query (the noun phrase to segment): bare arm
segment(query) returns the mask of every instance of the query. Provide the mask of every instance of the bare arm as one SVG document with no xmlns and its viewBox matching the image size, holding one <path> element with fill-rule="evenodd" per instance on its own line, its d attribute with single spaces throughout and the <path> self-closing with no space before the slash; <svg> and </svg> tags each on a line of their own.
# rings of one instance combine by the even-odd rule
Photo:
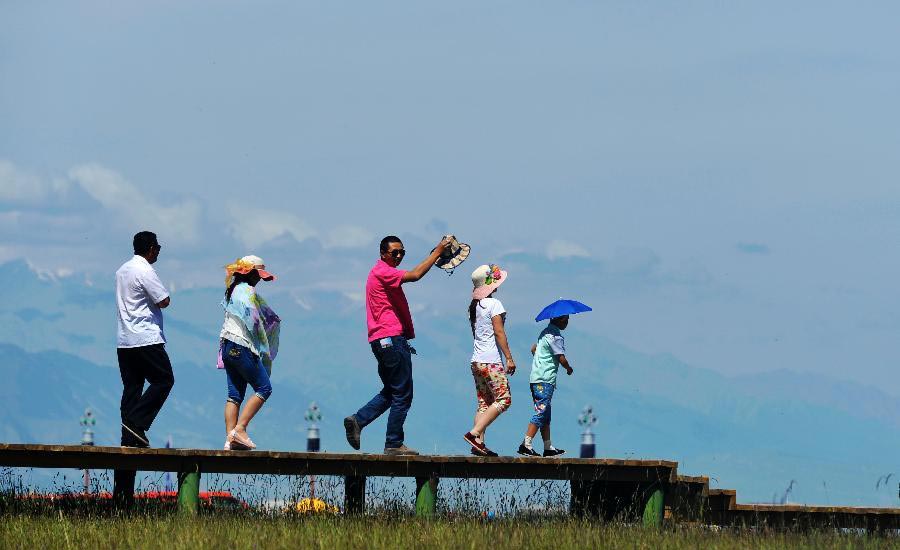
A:
<svg viewBox="0 0 900 550">
<path fill-rule="evenodd" d="M 536 343 L 532 345 L 531 350 L 531 354 L 535 356 L 537 345 Z"/>
<path fill-rule="evenodd" d="M 496 315 L 492 317 L 492 323 L 496 341 L 501 351 L 506 358 L 508 374 L 514 374 L 516 367 L 508 344 L 508 340 L 506 335 L 502 315 Z"/>
<path fill-rule="evenodd" d="M 170 305 L 170 297 L 167 297 L 160 302 L 156 304 L 160 309 L 164 309 Z"/>
<path fill-rule="evenodd" d="M 564 354 L 560 354 L 558 357 L 561 365 L 566 369 L 567 375 L 573 375 L 573 369 L 569 362 Z"/>
<path fill-rule="evenodd" d="M 450 240 L 442 240 L 435 248 L 428 257 L 413 269 L 405 272 L 402 279 L 403 283 L 419 281 L 431 268 L 449 244 Z"/>
</svg>

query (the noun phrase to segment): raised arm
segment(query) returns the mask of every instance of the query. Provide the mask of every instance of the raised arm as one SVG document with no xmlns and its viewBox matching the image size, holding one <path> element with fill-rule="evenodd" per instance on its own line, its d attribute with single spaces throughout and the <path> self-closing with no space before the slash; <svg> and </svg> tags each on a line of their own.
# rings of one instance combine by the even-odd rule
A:
<svg viewBox="0 0 900 550">
<path fill-rule="evenodd" d="M 405 272 L 402 279 L 403 283 L 419 281 L 431 268 L 450 243 L 450 239 L 442 239 L 429 256 L 413 269 Z"/>
<path fill-rule="evenodd" d="M 515 374 L 516 366 L 509 347 L 507 337 L 505 331 L 502 315 L 496 315 L 492 317 L 492 323 L 496 341 L 498 346 L 506 359 L 508 374 Z"/>
</svg>

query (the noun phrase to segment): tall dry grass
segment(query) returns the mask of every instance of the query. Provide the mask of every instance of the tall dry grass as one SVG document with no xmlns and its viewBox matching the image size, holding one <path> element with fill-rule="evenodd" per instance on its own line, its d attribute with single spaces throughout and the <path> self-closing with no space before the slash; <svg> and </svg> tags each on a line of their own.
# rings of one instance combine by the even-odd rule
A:
<svg viewBox="0 0 900 550">
<path fill-rule="evenodd" d="M 855 549 L 900 548 L 900 538 L 825 531 L 794 533 L 740 531 L 717 531 L 699 528 L 657 529 L 569 520 L 526 521 L 513 519 L 492 521 L 446 518 L 434 521 L 423 521 L 410 518 L 285 517 L 236 515 L 224 517 L 152 517 L 148 516 L 97 518 L 58 516 L 11 515 L 0 520 L 0 548 L 121 549 L 197 550 L 202 549 L 264 549 L 268 550 L 308 548 L 329 549 L 435 549 L 526 548 L 536 550 L 564 550 L 580 548 L 677 549 L 731 549 L 764 548 Z"/>
</svg>

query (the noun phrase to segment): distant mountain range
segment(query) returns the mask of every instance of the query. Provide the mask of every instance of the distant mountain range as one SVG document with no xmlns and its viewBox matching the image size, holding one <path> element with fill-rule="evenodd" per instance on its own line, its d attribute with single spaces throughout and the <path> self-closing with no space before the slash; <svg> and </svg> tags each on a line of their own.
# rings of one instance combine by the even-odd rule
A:
<svg viewBox="0 0 900 550">
<path fill-rule="evenodd" d="M 562 374 L 554 406 L 553 443 L 577 453 L 580 429 L 575 420 L 583 405 L 592 404 L 597 415 L 598 452 L 602 456 L 677 459 L 682 473 L 710 475 L 714 485 L 737 489 L 741 501 L 780 501 L 792 479 L 797 482 L 787 499 L 797 503 L 898 506 L 897 487 L 875 487 L 880 475 L 900 472 L 900 403 L 879 389 L 802 372 L 782 370 L 735 378 L 686 365 L 673 356 L 639 354 L 599 335 L 579 332 L 575 322 L 567 334 L 568 351 L 577 372 L 570 378 Z M 80 437 L 79 417 L 87 406 L 98 414 L 97 444 L 117 444 L 120 380 L 115 361 L 114 299 L 111 284 L 90 284 L 76 275 L 62 279 L 34 273 L 24 262 L 0 264 L 0 283 L 7 291 L 0 317 L 0 352 L 4 358 L 6 384 L 0 385 L 0 440 L 8 442 L 77 443 Z M 324 292 L 303 300 L 261 289 L 284 320 L 281 351 L 273 371 L 274 394 L 250 429 L 260 446 L 289 450 L 305 449 L 304 409 L 315 399 L 323 409 L 322 440 L 324 449 L 347 451 L 340 422 L 379 389 L 374 361 L 366 343 L 362 305 L 339 293 Z M 162 446 L 170 433 L 178 447 L 218 448 L 223 441 L 222 410 L 225 394 L 224 375 L 213 368 L 221 313 L 221 289 L 192 289 L 173 292 L 172 306 L 165 311 L 165 327 L 177 379 L 173 394 L 150 433 L 152 444 Z M 475 401 L 468 361 L 471 343 L 465 318 L 430 314 L 416 316 L 415 401 L 407 423 L 407 442 L 424 452 L 460 454 L 469 450 L 460 437 L 471 424 Z M 527 381 L 529 349 L 539 325 L 511 323 L 508 333 L 522 371 L 512 379 L 513 406 L 490 430 L 488 444 L 507 455 L 514 453 L 531 413 Z M 384 419 L 363 431 L 363 451 L 378 451 L 383 444 Z"/>
</svg>

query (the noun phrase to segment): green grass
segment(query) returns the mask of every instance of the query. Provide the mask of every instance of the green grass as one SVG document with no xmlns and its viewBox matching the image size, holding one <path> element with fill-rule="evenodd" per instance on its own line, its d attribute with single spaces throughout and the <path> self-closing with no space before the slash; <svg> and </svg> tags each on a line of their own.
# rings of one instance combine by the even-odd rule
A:
<svg viewBox="0 0 900 550">
<path fill-rule="evenodd" d="M 720 532 L 702 528 L 650 529 L 634 526 L 608 525 L 572 520 L 527 521 L 505 520 L 486 522 L 471 519 L 423 521 L 413 519 L 252 517 L 243 515 L 193 518 L 163 517 L 98 518 L 14 515 L 0 517 L 0 548 L 121 549 L 137 548 L 174 550 L 227 549 L 393 549 L 511 549 L 516 548 L 564 550 L 577 548 L 680 549 L 808 548 L 813 549 L 841 549 L 900 548 L 900 538 L 818 531 L 803 533 L 732 531 Z"/>
</svg>

